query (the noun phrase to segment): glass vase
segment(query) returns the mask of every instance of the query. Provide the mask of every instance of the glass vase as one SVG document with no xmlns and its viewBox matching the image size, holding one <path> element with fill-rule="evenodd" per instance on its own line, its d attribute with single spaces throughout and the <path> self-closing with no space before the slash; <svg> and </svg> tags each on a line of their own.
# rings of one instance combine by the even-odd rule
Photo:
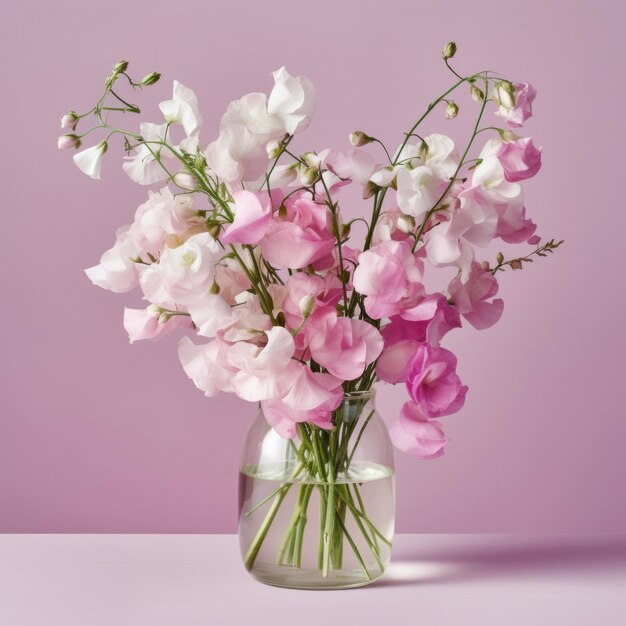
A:
<svg viewBox="0 0 626 626">
<path fill-rule="evenodd" d="M 393 453 L 386 426 L 374 407 L 374 390 L 346 394 L 333 415 L 331 430 L 308 423 L 298 424 L 295 438 L 285 439 L 270 427 L 261 411 L 248 430 L 241 460 L 239 499 L 239 539 L 244 565 L 254 578 L 264 583 L 278 586 L 307 589 L 337 589 L 367 585 L 382 576 L 390 561 L 395 515 Z"/>
</svg>

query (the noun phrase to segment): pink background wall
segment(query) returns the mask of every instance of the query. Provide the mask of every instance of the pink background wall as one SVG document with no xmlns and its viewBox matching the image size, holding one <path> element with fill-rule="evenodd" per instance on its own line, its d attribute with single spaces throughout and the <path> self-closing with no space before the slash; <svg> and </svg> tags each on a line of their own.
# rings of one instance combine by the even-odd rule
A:
<svg viewBox="0 0 626 626">
<path fill-rule="evenodd" d="M 118 150 L 111 148 L 100 184 L 80 174 L 67 154 L 57 152 L 58 117 L 69 108 L 84 109 L 91 105 L 111 64 L 126 57 L 140 75 L 157 68 L 165 79 L 143 95 L 147 121 L 157 121 L 156 103 L 167 96 L 174 77 L 197 90 L 205 119 L 204 140 L 211 138 L 226 103 L 248 91 L 270 89 L 269 72 L 285 63 L 292 73 L 308 75 L 318 88 L 318 115 L 300 147 L 347 147 L 346 132 L 361 127 L 393 145 L 421 109 L 451 82 L 439 58 L 442 45 L 451 38 L 459 44 L 457 67 L 466 72 L 492 68 L 537 85 L 540 94 L 528 130 L 544 148 L 544 170 L 526 187 L 528 208 L 543 235 L 564 237 L 567 245 L 551 258 L 500 278 L 506 311 L 499 325 L 481 333 L 468 329 L 450 337 L 446 344 L 458 353 L 462 378 L 471 390 L 462 414 L 445 419 L 452 441 L 443 459 L 423 464 L 398 453 L 398 531 L 623 531 L 626 527 L 626 456 L 623 235 L 626 223 L 622 191 L 624 158 L 623 11 L 621 2 L 308 2 L 108 1 L 99 8 L 83 0 L 42 2 L 5 1 L 1 20 L 3 209 L 1 214 L 2 364 L 0 419 L 0 531 L 234 532 L 239 444 L 255 408 L 226 395 L 210 402 L 192 387 L 177 362 L 175 339 L 129 346 L 120 320 L 124 303 L 137 304 L 137 296 L 119 297 L 93 287 L 82 273 L 112 243 L 114 228 L 128 221 L 146 193 L 122 174 Z M 404 390 L 385 388 L 378 399 L 381 413 L 391 417 L 401 404 Z M 452 134 L 465 127 L 462 119 L 436 127 Z"/>
</svg>

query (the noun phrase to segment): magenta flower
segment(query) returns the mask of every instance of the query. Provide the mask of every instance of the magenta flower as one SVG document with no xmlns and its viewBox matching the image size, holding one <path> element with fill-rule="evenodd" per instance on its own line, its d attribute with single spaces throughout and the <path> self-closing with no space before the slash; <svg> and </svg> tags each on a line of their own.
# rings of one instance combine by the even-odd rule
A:
<svg viewBox="0 0 626 626">
<path fill-rule="evenodd" d="M 459 314 L 456 308 L 450 305 L 442 294 L 433 294 L 425 298 L 421 304 L 408 311 L 413 314 L 413 318 L 406 319 L 407 310 L 400 315 L 392 317 L 389 324 L 382 328 L 381 333 L 384 339 L 384 349 L 377 362 L 376 369 L 378 377 L 383 381 L 393 384 L 406 380 L 412 360 L 420 346 L 425 342 L 437 347 L 445 334 L 450 330 L 461 326 Z M 416 313 L 422 312 L 421 319 Z"/>
<path fill-rule="evenodd" d="M 456 371 L 457 360 L 453 353 L 445 349 L 422 344 L 418 349 L 411 361 L 406 381 L 406 385 L 410 396 L 422 414 L 428 418 L 435 418 L 455 413 L 463 406 L 468 387 L 462 385 Z"/>
</svg>

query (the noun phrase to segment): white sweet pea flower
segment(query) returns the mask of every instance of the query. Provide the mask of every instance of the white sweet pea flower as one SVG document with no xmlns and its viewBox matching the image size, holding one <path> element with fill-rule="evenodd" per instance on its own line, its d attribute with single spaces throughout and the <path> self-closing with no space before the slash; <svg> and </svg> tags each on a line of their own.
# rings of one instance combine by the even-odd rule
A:
<svg viewBox="0 0 626 626">
<path fill-rule="evenodd" d="M 137 264 L 130 259 L 137 258 L 139 252 L 135 243 L 130 235 L 130 226 L 126 226 L 119 229 L 116 234 L 116 241 L 113 247 L 105 252 L 100 259 L 100 264 L 84 271 L 93 284 L 105 289 L 118 293 L 126 293 L 138 285 L 138 279 Z"/>
<path fill-rule="evenodd" d="M 223 254 L 221 247 L 207 232 L 191 236 L 182 244 L 175 248 L 166 248 L 161 255 L 159 262 L 141 270 L 140 284 L 148 301 L 159 304 L 170 301 L 183 305 L 188 305 L 208 295 L 215 279 L 215 265 Z"/>
<path fill-rule="evenodd" d="M 427 212 L 435 206 L 446 187 L 447 183 L 443 180 L 428 166 L 420 166 L 411 170 L 403 168 L 397 174 L 397 200 L 398 206 L 403 213 L 413 217 L 417 222 L 421 222 Z"/>
<path fill-rule="evenodd" d="M 219 137 L 207 147 L 205 154 L 209 168 L 221 179 L 227 182 L 233 182 L 241 180 L 248 181 L 256 180 L 265 173 L 269 160 L 265 148 L 265 144 L 250 132 L 247 127 L 242 124 L 233 124 L 222 129 Z"/>
<path fill-rule="evenodd" d="M 98 144 L 75 154 L 73 157 L 74 162 L 81 171 L 93 179 L 100 179 L 101 175 L 101 170 L 102 158 L 108 147 L 107 141 L 103 141 Z"/>
<path fill-rule="evenodd" d="M 274 87 L 267 101 L 267 111 L 279 121 L 284 131 L 292 135 L 305 129 L 310 123 L 315 107 L 315 92 L 312 84 L 306 77 L 291 77 L 284 66 L 272 73 L 275 83 Z"/>
<path fill-rule="evenodd" d="M 197 98 L 194 91 L 175 80 L 173 84 L 173 99 L 161 102 L 159 107 L 167 122 L 172 123 L 181 123 L 188 137 L 195 133 L 199 128 L 202 122 L 202 118 L 199 111 Z"/>
<path fill-rule="evenodd" d="M 161 146 L 155 144 L 147 145 L 141 144 L 134 150 L 132 154 L 124 157 L 124 162 L 122 166 L 127 175 L 135 182 L 142 185 L 149 185 L 164 181 L 169 177 L 163 168 L 155 158 L 153 152 L 158 154 L 161 150 Z M 164 141 L 167 124 L 140 123 L 140 133 L 143 139 L 148 142 Z M 167 156 L 166 151 L 161 156 Z"/>
</svg>

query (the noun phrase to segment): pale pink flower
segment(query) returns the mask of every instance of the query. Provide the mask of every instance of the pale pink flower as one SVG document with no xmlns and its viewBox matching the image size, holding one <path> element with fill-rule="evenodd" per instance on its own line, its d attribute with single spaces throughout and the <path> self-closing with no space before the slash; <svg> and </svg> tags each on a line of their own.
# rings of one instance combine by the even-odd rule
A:
<svg viewBox="0 0 626 626">
<path fill-rule="evenodd" d="M 311 357 L 331 374 L 343 380 L 353 380 L 359 377 L 364 371 L 366 366 L 376 360 L 383 348 L 383 339 L 380 333 L 373 325 L 361 320 L 338 316 L 335 307 L 326 307 L 316 311 L 310 318 L 305 326 L 304 331 Z"/>
<path fill-rule="evenodd" d="M 167 243 L 174 247 L 183 241 L 187 234 L 193 234 L 193 230 L 204 226 L 204 220 L 198 216 L 190 197 L 186 195 L 174 196 L 168 187 L 164 187 L 157 192 L 149 191 L 147 201 L 138 207 L 130 233 L 138 248 L 143 251 L 148 252 L 156 256 Z"/>
<path fill-rule="evenodd" d="M 418 349 L 411 362 L 406 381 L 406 385 L 410 396 L 424 416 L 431 418 L 435 418 L 455 413 L 463 406 L 468 387 L 462 385 L 456 371 L 457 360 L 453 353 L 443 348 L 422 344 Z"/>
<path fill-rule="evenodd" d="M 215 396 L 219 391 L 233 392 L 231 381 L 237 370 L 228 364 L 225 357 L 227 346 L 219 337 L 213 341 L 203 344 L 195 344 L 187 337 L 182 337 L 179 343 L 178 355 L 184 370 L 187 375 L 206 396 Z"/>
<path fill-rule="evenodd" d="M 227 226 L 220 237 L 223 244 L 231 243 L 256 244 L 262 239 L 266 232 L 272 215 L 272 203 L 268 193 L 255 193 L 243 190 L 232 192 L 235 214 L 233 223 Z"/>
<path fill-rule="evenodd" d="M 496 295 L 498 291 L 498 284 L 496 279 L 489 270 L 485 270 L 479 262 L 473 262 L 467 279 L 463 281 L 460 276 L 454 278 L 448 288 L 452 300 L 461 315 L 473 326 L 478 329 L 485 329 L 496 323 L 502 315 L 504 303 L 501 299 L 488 300 Z"/>
<path fill-rule="evenodd" d="M 205 337 L 212 338 L 216 336 L 218 332 L 228 328 L 237 322 L 237 317 L 234 311 L 221 295 L 215 294 L 207 294 L 200 298 L 188 304 L 187 308 L 193 322 L 196 325 L 198 334 Z"/>
<path fill-rule="evenodd" d="M 283 304 L 283 308 L 287 323 L 292 328 L 298 328 L 303 321 L 303 315 L 301 305 L 304 298 L 312 298 L 312 312 L 319 308 L 328 305 L 333 306 L 339 301 L 342 292 L 340 280 L 333 274 L 329 273 L 323 278 L 319 276 L 301 272 L 292 274 L 286 283 L 287 292 Z"/>
<path fill-rule="evenodd" d="M 393 444 L 400 450 L 423 460 L 435 459 L 443 454 L 445 445 L 450 441 L 445 435 L 442 426 L 436 421 L 430 420 L 422 413 L 417 405 L 411 402 L 407 402 L 403 406 L 399 417 L 389 426 L 389 433 Z"/>
<path fill-rule="evenodd" d="M 142 269 L 140 280 L 143 293 L 149 301 L 156 303 L 162 303 L 164 299 L 173 301 L 179 304 L 186 305 L 198 300 L 207 295 L 215 280 L 215 266 L 223 254 L 223 250 L 208 232 L 203 232 L 192 236 L 179 246 L 175 248 L 165 248 L 158 262 Z"/>
<path fill-rule="evenodd" d="M 131 344 L 139 340 L 149 339 L 153 341 L 171 333 L 177 328 L 183 326 L 190 327 L 190 320 L 188 316 L 182 315 L 175 315 L 164 319 L 158 310 L 154 311 L 149 306 L 148 309 L 136 309 L 124 308 L 123 325 L 129 336 L 129 340 Z"/>
<path fill-rule="evenodd" d="M 269 160 L 263 142 L 249 131 L 247 127 L 242 124 L 232 124 L 221 129 L 219 137 L 206 148 L 205 154 L 209 168 L 215 172 L 219 178 L 229 183 L 234 183 L 241 180 L 248 181 L 257 179 L 265 173 Z"/>
<path fill-rule="evenodd" d="M 513 83 L 514 92 L 512 98 L 501 86 L 496 91 L 495 96 L 496 102 L 500 105 L 496 115 L 504 118 L 507 124 L 511 127 L 521 127 L 525 121 L 532 116 L 532 103 L 536 97 L 537 91 L 535 87 L 528 83 Z"/>
<path fill-rule="evenodd" d="M 265 333 L 267 337 L 267 345 L 261 346 L 243 341 L 238 342 L 229 347 L 227 354 L 227 361 L 234 368 L 238 370 L 232 380 L 233 387 L 238 396 L 245 400 L 255 402 L 285 396 L 293 382 L 294 374 L 288 367 L 294 354 L 295 346 L 291 333 L 283 327 L 275 326 Z"/>
<path fill-rule="evenodd" d="M 170 152 L 161 150 L 161 146 L 154 142 L 163 142 L 167 131 L 167 124 L 140 123 L 140 135 L 147 144 L 141 143 L 128 155 L 124 157 L 122 167 L 126 174 L 135 182 L 142 185 L 149 185 L 165 181 L 169 178 L 168 172 L 156 159 L 154 154 L 160 154 L 160 160 L 167 160 Z"/>
<path fill-rule="evenodd" d="M 361 185 L 365 185 L 378 167 L 374 159 L 368 151 L 358 149 L 354 149 L 346 152 L 339 152 L 334 150 L 330 150 L 325 160 L 325 165 L 341 179 L 349 179 Z"/>
<path fill-rule="evenodd" d="M 288 399 L 289 405 L 282 399 L 265 400 L 261 402 L 263 412 L 269 424 L 284 438 L 293 438 L 297 433 L 297 424 L 307 422 L 326 429 L 332 428 L 332 412 L 341 404 L 342 392 L 341 381 L 328 374 L 310 372 L 308 368 L 304 367 L 300 376 L 300 382 L 297 393 Z M 305 409 L 298 405 L 299 399 L 310 405 L 311 389 L 318 391 L 313 396 L 318 396 L 314 402 L 320 400 L 318 394 L 321 390 L 321 402 L 313 408 Z"/>
<path fill-rule="evenodd" d="M 359 255 L 359 264 L 353 274 L 353 286 L 360 293 L 366 296 L 365 307 L 369 316 L 374 319 L 396 315 L 405 308 L 412 306 L 424 295 L 424 288 L 422 284 L 422 265 L 416 255 L 411 252 L 411 244 L 407 241 L 389 241 L 382 241 Z"/>
<path fill-rule="evenodd" d="M 502 142 L 496 154 L 503 167 L 506 180 L 510 182 L 517 182 L 534 176 L 539 170 L 541 166 L 541 156 L 542 148 L 538 148 L 533 145 L 532 138 L 521 138 L 514 141 Z"/>
<path fill-rule="evenodd" d="M 118 293 L 127 292 L 137 286 L 139 280 L 137 265 L 132 259 L 136 259 L 139 252 L 135 243 L 129 235 L 130 225 L 117 230 L 115 245 L 103 254 L 98 265 L 85 270 L 86 274 L 93 284 L 108 290 Z"/>
</svg>

